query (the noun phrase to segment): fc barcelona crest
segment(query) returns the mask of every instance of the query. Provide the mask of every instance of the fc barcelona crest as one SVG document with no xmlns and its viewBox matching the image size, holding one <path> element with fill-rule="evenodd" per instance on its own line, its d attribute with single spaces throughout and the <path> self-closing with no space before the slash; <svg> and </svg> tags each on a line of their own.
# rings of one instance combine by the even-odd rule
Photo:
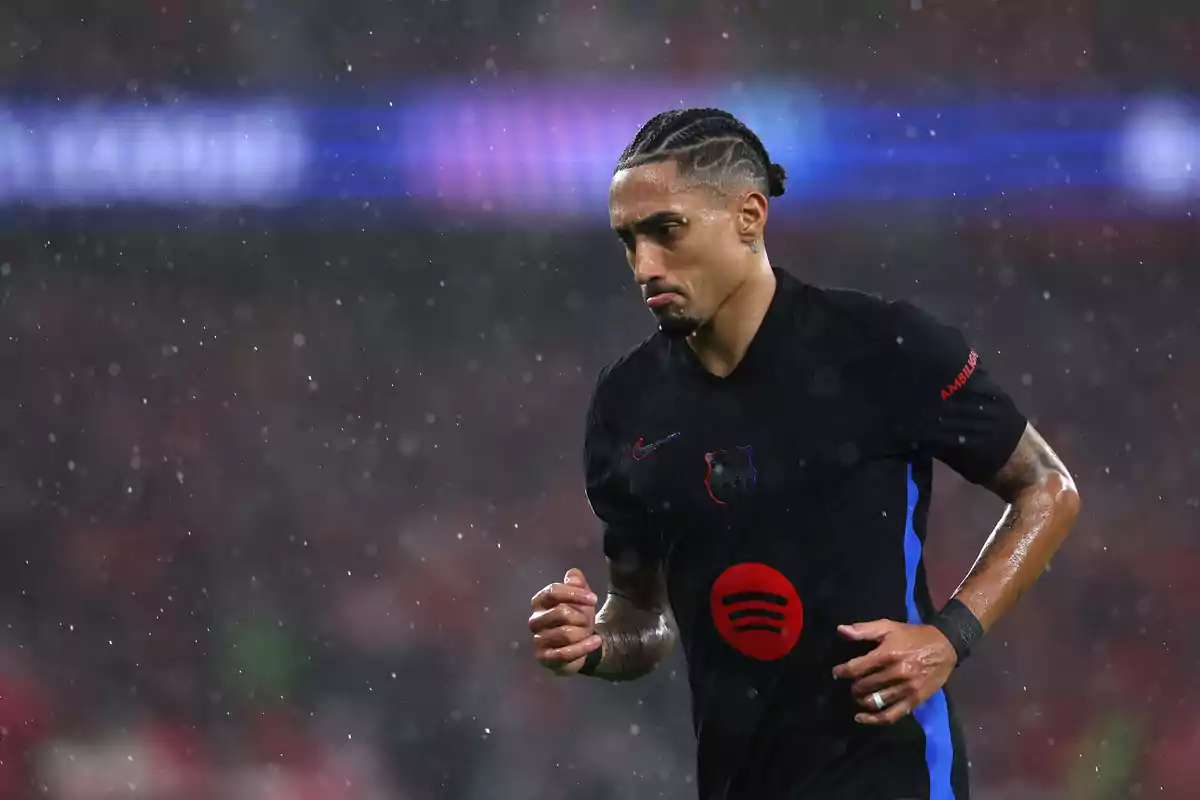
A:
<svg viewBox="0 0 1200 800">
<path fill-rule="evenodd" d="M 708 467 L 705 482 L 710 497 L 719 505 L 732 505 L 750 496 L 756 485 L 756 472 L 753 460 L 752 446 L 747 445 L 725 450 L 712 451 L 704 455 Z"/>
</svg>

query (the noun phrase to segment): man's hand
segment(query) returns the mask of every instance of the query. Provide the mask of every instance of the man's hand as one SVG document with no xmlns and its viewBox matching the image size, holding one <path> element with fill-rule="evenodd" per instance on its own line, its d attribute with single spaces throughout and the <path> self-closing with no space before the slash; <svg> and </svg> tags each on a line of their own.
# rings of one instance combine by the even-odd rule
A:
<svg viewBox="0 0 1200 800">
<path fill-rule="evenodd" d="M 534 655 L 541 665 L 559 674 L 575 674 L 582 668 L 587 655 L 602 646 L 602 640 L 595 632 L 595 624 L 597 597 L 590 589 L 582 572 L 576 568 L 567 572 L 563 582 L 550 584 L 534 595 L 531 602 L 532 612 L 528 624 L 533 635 Z"/>
<path fill-rule="evenodd" d="M 856 714 L 855 722 L 871 725 L 887 725 L 894 724 L 922 704 L 946 683 L 956 664 L 957 656 L 949 640 L 933 626 L 904 624 L 888 620 L 877 621 L 838 626 L 838 633 L 848 640 L 877 642 L 878 646 L 871 652 L 835 667 L 832 674 L 835 678 L 853 680 L 852 691 L 857 702 L 870 713 Z M 878 708 L 873 698 L 875 692 L 879 692 L 884 708 Z"/>
</svg>

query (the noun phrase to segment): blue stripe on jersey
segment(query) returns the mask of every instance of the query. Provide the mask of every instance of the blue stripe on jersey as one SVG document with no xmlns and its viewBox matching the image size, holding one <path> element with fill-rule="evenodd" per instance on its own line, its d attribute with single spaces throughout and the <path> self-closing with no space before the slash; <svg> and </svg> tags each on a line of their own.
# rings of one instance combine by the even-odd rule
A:
<svg viewBox="0 0 1200 800">
<path fill-rule="evenodd" d="M 954 754 L 950 728 L 948 705 L 944 691 L 940 689 L 915 711 L 914 716 L 925 734 L 926 746 L 926 759 L 930 783 L 930 800 L 954 800 L 955 796 L 952 786 L 951 777 Z M 913 477 L 911 462 L 907 467 L 907 508 L 905 538 L 904 545 L 907 589 L 906 594 L 908 624 L 922 624 L 922 618 L 915 599 L 917 570 L 922 558 L 922 543 L 915 530 L 914 517 L 919 498 L 919 490 Z"/>
</svg>

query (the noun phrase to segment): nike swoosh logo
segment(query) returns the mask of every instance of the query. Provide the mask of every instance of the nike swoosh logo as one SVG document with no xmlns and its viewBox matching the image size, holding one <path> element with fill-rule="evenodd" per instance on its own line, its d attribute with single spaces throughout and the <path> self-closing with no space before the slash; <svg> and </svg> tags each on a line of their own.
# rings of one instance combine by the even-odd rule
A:
<svg viewBox="0 0 1200 800">
<path fill-rule="evenodd" d="M 634 444 L 632 454 L 634 460 L 643 460 L 660 447 L 672 441 L 680 436 L 682 432 L 676 432 L 648 445 L 644 445 L 644 438 L 639 438 Z"/>
</svg>

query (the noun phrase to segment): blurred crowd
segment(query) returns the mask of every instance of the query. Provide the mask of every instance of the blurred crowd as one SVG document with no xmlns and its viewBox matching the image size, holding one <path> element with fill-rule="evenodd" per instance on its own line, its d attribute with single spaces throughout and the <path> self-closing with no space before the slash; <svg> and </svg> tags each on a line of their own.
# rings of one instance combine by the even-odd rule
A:
<svg viewBox="0 0 1200 800">
<path fill-rule="evenodd" d="M 542 238 L 499 232 L 338 234 L 291 231 L 161 237 L 156 232 L 83 234 L 59 227 L 3 265 L 3 460 L 0 464 L 4 632 L 0 663 L 0 797 L 351 798 L 685 797 L 693 767 L 686 695 L 678 660 L 647 681 L 616 688 L 550 678 L 531 662 L 523 626 L 529 595 L 573 565 L 603 576 L 597 533 L 582 494 L 579 469 L 583 411 L 597 368 L 651 329 L 605 232 Z M 909 234 L 865 240 L 849 231 L 799 235 L 781 231 L 768 242 L 777 263 L 816 283 L 856 286 L 914 300 L 965 331 L 1076 472 L 1088 503 L 1077 532 L 1049 574 L 957 679 L 982 797 L 1125 797 L 1129 787 L 1171 798 L 1199 778 L 1194 753 L 1200 742 L 1199 642 L 1186 631 L 1200 604 L 1190 578 L 1198 568 L 1200 369 L 1195 361 L 1197 275 L 1180 258 L 1195 247 L 1195 233 L 1161 249 L 1157 266 L 1140 265 L 1119 232 L 1061 243 L 991 234 L 967 235 L 954 247 Z M 948 597 L 1002 509 L 987 495 L 944 472 L 936 490 L 929 557 L 935 596 Z"/>
<path fill-rule="evenodd" d="M 11 32 L 9 45 L 0 52 L 0 91 L 117 97 L 155 101 L 214 92 L 223 96 L 295 90 L 347 93 L 401 80 L 551 76 L 583 80 L 598 76 L 658 77 L 713 76 L 746 82 L 758 75 L 800 75 L 832 90 L 946 99 L 985 93 L 1115 90 L 1160 85 L 1193 90 L 1200 81 L 1200 8 L 1187 0 L 1082 0 L 1050 4 L 1035 0 L 828 0 L 800 4 L 753 0 L 664 0 L 643 8 L 624 3 L 538 0 L 515 7 L 501 0 L 375 0 L 242 3 L 225 0 L 139 0 L 115 5 L 97 0 L 16 0 L 0 9 L 0 28 Z"/>
<path fill-rule="evenodd" d="M 0 711 L 0 798 L 188 800 L 690 798 L 694 752 L 680 657 L 646 680 L 616 687 L 549 677 L 531 662 L 524 625 L 530 594 L 576 565 L 600 582 L 604 566 L 580 476 L 583 412 L 597 369 L 651 332 L 610 233 L 397 220 L 394 229 L 310 226 L 299 218 L 53 214 L 8 231 L 0 250 Z M 980 798 L 1187 798 L 1200 780 L 1200 641 L 1190 629 L 1200 609 L 1200 567 L 1199 232 L 1187 223 L 967 220 L 927 215 L 884 231 L 851 209 L 838 223 L 770 232 L 772 262 L 818 284 L 851 286 L 913 300 L 964 331 L 1078 476 L 1086 512 L 1053 568 L 955 680 Z M 383 3 L 257 2 L 25 3 L 1 7 L 0 92 L 15 98 L 61 93 L 162 101 L 193 93 L 350 92 L 400 80 L 705 74 L 739 80 L 795 72 L 834 90 L 934 96 L 1132 89 L 1154 84 L 1188 90 L 1200 75 L 1200 11 L 1184 2 L 1097 0 L 1063 4 L 870 0 L 812 3 L 659 2 L 652 11 L 618 3 L 533 3 L 519 13 L 495 0 Z M 927 558 L 936 601 L 948 597 L 1002 510 L 993 498 L 944 471 L 938 478 Z"/>
</svg>

